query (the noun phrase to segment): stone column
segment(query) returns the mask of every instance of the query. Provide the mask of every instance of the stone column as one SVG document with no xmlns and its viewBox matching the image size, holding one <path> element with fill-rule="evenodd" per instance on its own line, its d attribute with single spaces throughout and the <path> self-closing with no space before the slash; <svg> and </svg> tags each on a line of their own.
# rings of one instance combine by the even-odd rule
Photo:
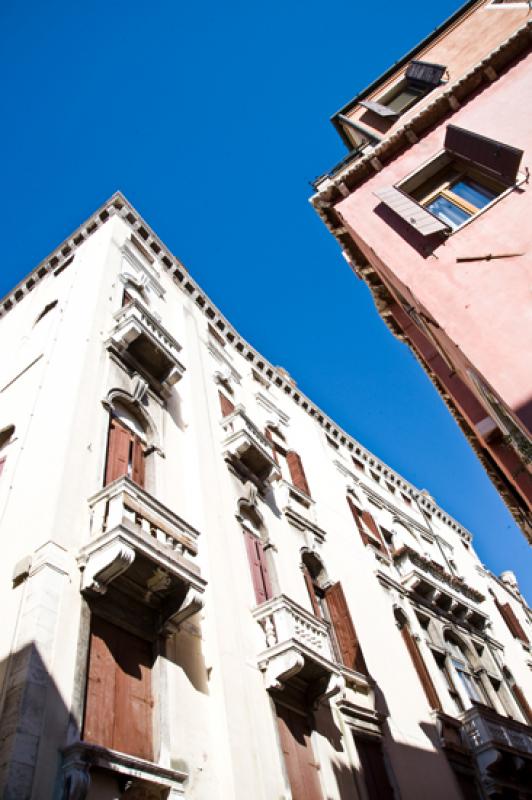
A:
<svg viewBox="0 0 532 800">
<path fill-rule="evenodd" d="M 32 797 L 35 772 L 40 741 L 43 734 L 47 702 L 51 691 L 55 691 L 58 703 L 62 702 L 51 677 L 53 658 L 63 586 L 68 574 L 68 564 L 66 551 L 50 540 L 33 554 L 24 590 L 21 611 L 7 673 L 5 697 L 0 719 L 0 796 L 5 800 L 28 800 Z"/>
</svg>

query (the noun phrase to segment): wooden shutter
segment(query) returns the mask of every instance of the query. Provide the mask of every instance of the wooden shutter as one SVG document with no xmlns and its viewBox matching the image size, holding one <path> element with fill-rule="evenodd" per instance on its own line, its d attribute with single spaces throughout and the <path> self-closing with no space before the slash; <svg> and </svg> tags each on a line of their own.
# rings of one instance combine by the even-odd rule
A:
<svg viewBox="0 0 532 800">
<path fill-rule="evenodd" d="M 394 793 L 389 780 L 384 759 L 381 740 L 371 739 L 358 735 L 354 735 L 354 739 L 355 743 L 362 767 L 363 777 L 367 789 L 369 800 L 394 800 Z"/>
<path fill-rule="evenodd" d="M 378 102 L 369 100 L 364 100 L 359 102 L 359 105 L 365 108 L 382 117 L 387 118 L 394 119 L 400 116 L 398 112 Z"/>
<path fill-rule="evenodd" d="M 419 233 L 423 236 L 427 236 L 444 231 L 450 230 L 449 225 L 443 222 L 437 217 L 427 210 L 401 190 L 394 186 L 386 187 L 374 193 L 376 197 Z"/>
<path fill-rule="evenodd" d="M 327 606 L 343 663 L 349 668 L 368 675 L 367 669 L 361 648 L 358 641 L 356 633 L 342 587 L 339 581 L 327 590 L 326 595 Z"/>
<path fill-rule="evenodd" d="M 313 610 L 314 615 L 319 619 L 322 619 L 322 615 L 320 606 L 316 595 L 312 578 L 307 566 L 304 563 L 302 567 L 303 574 Z"/>
<path fill-rule="evenodd" d="M 83 736 L 84 740 L 111 749 L 149 760 L 153 760 L 151 674 L 153 659 L 151 644 L 98 617 L 93 617 L 91 635 L 85 717 Z"/>
<path fill-rule="evenodd" d="M 140 487 L 144 487 L 145 479 L 145 452 L 143 443 L 138 436 L 133 436 L 132 445 L 132 471 L 131 476 L 133 481 Z"/>
<path fill-rule="evenodd" d="M 480 167 L 489 171 L 506 183 L 511 184 L 515 183 L 523 154 L 523 151 L 473 132 L 448 124 L 444 145 L 445 149 L 460 157 L 473 162 Z"/>
<path fill-rule="evenodd" d="M 267 427 L 264 433 L 265 437 L 271 445 L 272 455 L 274 460 L 277 465 L 279 465 L 279 461 L 277 451 L 273 437 L 272 433 L 269 427 Z"/>
<path fill-rule="evenodd" d="M 525 719 L 529 725 L 532 725 L 532 711 L 525 696 L 523 692 L 518 685 L 514 683 L 511 687 L 514 697 Z"/>
<path fill-rule="evenodd" d="M 508 628 L 514 637 L 519 639 L 525 643 L 529 643 L 529 640 L 525 632 L 515 614 L 509 603 L 502 604 L 494 597 L 496 605 Z"/>
<path fill-rule="evenodd" d="M 446 66 L 416 60 L 412 60 L 407 68 L 405 75 L 408 83 L 421 87 L 433 88 L 440 84 L 441 80 L 446 69 Z"/>
<path fill-rule="evenodd" d="M 116 419 L 112 418 L 109 432 L 106 475 L 105 480 L 106 485 L 118 478 L 129 475 L 129 465 L 130 447 L 133 434 Z"/>
<path fill-rule="evenodd" d="M 263 546 L 259 538 L 248 531 L 244 529 L 244 535 L 255 595 L 257 604 L 261 604 L 272 597 L 272 591 L 270 578 Z"/>
<path fill-rule="evenodd" d="M 235 406 L 227 396 L 223 393 L 219 391 L 219 397 L 222 415 L 225 417 L 231 414 L 234 410 Z"/>
<path fill-rule="evenodd" d="M 373 517 L 370 512 L 359 510 L 348 495 L 347 501 L 352 514 L 354 518 L 362 540 L 365 545 L 371 543 L 376 546 L 384 552 L 387 552 L 387 547 L 380 531 Z"/>
<path fill-rule="evenodd" d="M 298 489 L 310 497 L 310 492 L 300 456 L 294 451 L 289 451 L 286 456 L 287 463 L 290 473 L 292 484 Z"/>
<path fill-rule="evenodd" d="M 406 622 L 401 629 L 401 634 L 406 646 L 430 706 L 433 709 L 441 710 L 441 704 L 436 690 L 427 667 L 418 646 L 409 629 Z"/>
<path fill-rule="evenodd" d="M 311 742 L 311 729 L 305 717 L 299 713 L 278 704 L 276 708 L 281 748 L 288 777 L 290 783 L 292 800 L 322 800 L 323 796 L 321 790 L 318 772 L 318 766 L 314 758 Z"/>
<path fill-rule="evenodd" d="M 359 533 L 364 544 L 365 545 L 370 541 L 369 537 L 361 522 L 361 516 L 362 512 L 356 507 L 351 498 L 347 495 L 347 502 L 357 526 Z"/>
</svg>

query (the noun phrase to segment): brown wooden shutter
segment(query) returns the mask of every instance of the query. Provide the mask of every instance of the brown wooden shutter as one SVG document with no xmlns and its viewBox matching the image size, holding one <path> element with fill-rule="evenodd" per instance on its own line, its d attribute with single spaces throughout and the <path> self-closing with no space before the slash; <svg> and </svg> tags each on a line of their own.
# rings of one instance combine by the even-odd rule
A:
<svg viewBox="0 0 532 800">
<path fill-rule="evenodd" d="M 514 695 L 516 701 L 528 724 L 532 726 L 532 711 L 524 694 L 518 685 L 514 683 L 511 688 Z"/>
<path fill-rule="evenodd" d="M 259 538 L 248 531 L 243 530 L 246 547 L 257 604 L 261 604 L 272 597 L 272 591 L 270 578 L 263 546 Z"/>
<path fill-rule="evenodd" d="M 359 533 L 364 544 L 365 545 L 370 541 L 369 537 L 361 522 L 361 516 L 362 512 L 356 507 L 351 498 L 347 495 L 347 502 L 357 526 Z"/>
<path fill-rule="evenodd" d="M 429 89 L 439 85 L 446 69 L 445 66 L 428 62 L 412 60 L 407 68 L 405 75 L 408 83 L 421 87 Z"/>
<path fill-rule="evenodd" d="M 369 800 L 394 800 L 394 793 L 388 777 L 382 748 L 382 744 L 380 740 L 367 738 L 359 735 L 353 736 L 361 764 L 364 782 L 368 792 Z"/>
<path fill-rule="evenodd" d="M 366 546 L 369 542 L 386 553 L 387 547 L 378 526 L 370 512 L 359 510 L 350 497 L 347 495 L 347 501 L 363 542 Z M 373 534 L 370 537 L 369 533 Z"/>
<path fill-rule="evenodd" d="M 286 456 L 287 463 L 290 473 L 292 484 L 298 489 L 310 497 L 310 492 L 300 456 L 294 451 L 289 451 Z"/>
<path fill-rule="evenodd" d="M 386 187 L 374 193 L 378 199 L 397 214 L 402 219 L 410 225 L 423 236 L 428 236 L 437 233 L 445 231 L 450 229 L 449 225 L 443 222 L 437 217 L 427 210 L 401 190 L 394 186 Z"/>
<path fill-rule="evenodd" d="M 145 479 L 145 451 L 143 443 L 138 436 L 134 436 L 132 446 L 132 472 L 131 476 L 133 481 L 140 487 L 144 487 Z"/>
<path fill-rule="evenodd" d="M 271 445 L 272 455 L 274 460 L 277 465 L 279 465 L 279 461 L 277 451 L 271 430 L 267 427 L 264 433 L 265 437 Z"/>
<path fill-rule="evenodd" d="M 292 710 L 280 705 L 276 705 L 277 717 L 281 748 L 290 784 L 292 800 L 322 800 L 323 796 L 321 790 L 318 772 L 318 767 L 313 754 L 311 742 L 311 729 L 305 717 Z"/>
<path fill-rule="evenodd" d="M 401 629 L 401 634 L 406 646 L 430 706 L 433 709 L 441 710 L 441 704 L 438 695 L 427 667 L 418 646 L 409 629 L 406 622 Z"/>
<path fill-rule="evenodd" d="M 362 511 L 362 521 L 368 528 L 371 534 L 375 537 L 377 546 L 385 552 L 387 551 L 385 543 L 379 528 L 372 515 L 369 511 Z"/>
<path fill-rule="evenodd" d="M 508 628 L 514 637 L 519 639 L 525 643 L 529 643 L 529 640 L 526 634 L 509 603 L 501 603 L 494 597 L 496 605 Z"/>
<path fill-rule="evenodd" d="M 322 615 L 320 606 L 315 592 L 313 580 L 311 575 L 306 565 L 304 563 L 302 567 L 303 574 L 307 589 L 311 602 L 314 614 L 317 618 L 322 619 Z"/>
<path fill-rule="evenodd" d="M 153 760 L 151 675 L 153 657 L 151 644 L 98 617 L 93 617 L 91 634 L 86 705 L 83 738 L 87 741 L 111 749 L 149 760 Z"/>
<path fill-rule="evenodd" d="M 510 184 L 515 183 L 523 154 L 523 151 L 476 133 L 448 124 L 444 145 L 445 149 L 460 157 L 464 158 L 489 171 L 506 183 Z"/>
<path fill-rule="evenodd" d="M 342 587 L 339 581 L 327 590 L 326 595 L 327 606 L 343 663 L 349 668 L 368 675 L 367 669 L 363 655 L 350 614 Z"/>
<path fill-rule="evenodd" d="M 106 485 L 118 478 L 129 475 L 129 459 L 132 436 L 131 432 L 121 424 L 118 420 L 113 418 L 111 422 L 109 433 L 108 443 L 107 464 L 105 482 Z"/>
<path fill-rule="evenodd" d="M 225 417 L 231 414 L 234 410 L 235 406 L 227 396 L 223 393 L 219 391 L 219 397 L 222 415 Z"/>
</svg>

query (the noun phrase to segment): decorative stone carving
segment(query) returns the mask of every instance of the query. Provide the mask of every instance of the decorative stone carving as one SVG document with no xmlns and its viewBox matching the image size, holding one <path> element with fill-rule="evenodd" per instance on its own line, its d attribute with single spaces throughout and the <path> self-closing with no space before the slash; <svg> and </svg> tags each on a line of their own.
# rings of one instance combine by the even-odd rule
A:
<svg viewBox="0 0 532 800">
<path fill-rule="evenodd" d="M 107 543 L 97 552 L 91 556 L 83 570 L 81 590 L 100 595 L 105 594 L 110 583 L 126 571 L 131 565 L 135 558 L 135 550 L 120 537 Z"/>
<path fill-rule="evenodd" d="M 294 649 L 271 658 L 265 670 L 264 675 L 265 686 L 267 690 L 275 689 L 282 690 L 287 682 L 301 671 L 305 664 L 305 660 L 303 655 Z"/>
</svg>

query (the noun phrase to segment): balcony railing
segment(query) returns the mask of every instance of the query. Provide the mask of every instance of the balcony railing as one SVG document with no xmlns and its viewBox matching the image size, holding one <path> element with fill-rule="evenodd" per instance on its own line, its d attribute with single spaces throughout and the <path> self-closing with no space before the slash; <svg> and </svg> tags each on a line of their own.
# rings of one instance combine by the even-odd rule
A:
<svg viewBox="0 0 532 800">
<path fill-rule="evenodd" d="M 264 482 L 278 469 L 273 456 L 270 443 L 244 412 L 243 407 L 237 407 L 233 412 L 222 420 L 222 426 L 224 433 L 223 444 L 225 457 L 230 461 L 240 464 L 247 471 L 251 473 L 260 481 Z"/>
<path fill-rule="evenodd" d="M 329 696 L 338 692 L 344 685 L 340 669 L 334 662 L 335 658 L 332 648 L 327 624 L 315 617 L 286 596 L 281 595 L 260 605 L 254 610 L 253 615 L 262 628 L 264 648 L 258 657 L 259 666 L 265 673 L 266 688 L 271 689 L 281 689 L 295 676 L 309 683 L 320 684 L 319 694 Z"/>
<path fill-rule="evenodd" d="M 111 332 L 109 343 L 120 353 L 127 356 L 135 366 L 156 382 L 156 386 L 166 393 L 183 376 L 185 369 L 178 356 L 181 346 L 162 325 L 156 317 L 147 310 L 143 304 L 136 299 L 132 299 L 114 315 L 115 324 Z"/>
<path fill-rule="evenodd" d="M 152 610 L 157 618 L 157 624 L 169 633 L 188 616 L 198 610 L 202 604 L 201 595 L 206 585 L 194 560 L 197 554 L 199 532 L 167 508 L 150 494 L 126 477 L 121 477 L 89 499 L 91 540 L 80 551 L 78 562 L 82 571 L 82 591 L 92 597 L 105 595 L 109 586 L 132 596 Z"/>
<path fill-rule="evenodd" d="M 485 706 L 476 706 L 466 711 L 462 716 L 462 723 L 465 736 L 470 747 L 474 751 L 483 750 L 487 747 L 510 749 L 532 758 L 532 728 L 498 714 L 492 709 Z"/>
<path fill-rule="evenodd" d="M 438 563 L 422 555 L 406 545 L 393 554 L 394 563 L 400 574 L 403 586 L 422 595 L 436 606 L 446 611 L 460 620 L 465 620 L 475 627 L 482 628 L 486 625 L 489 617 L 478 609 L 477 605 L 485 600 L 485 596 L 480 592 L 467 584 L 463 579 L 454 576 Z"/>
</svg>

